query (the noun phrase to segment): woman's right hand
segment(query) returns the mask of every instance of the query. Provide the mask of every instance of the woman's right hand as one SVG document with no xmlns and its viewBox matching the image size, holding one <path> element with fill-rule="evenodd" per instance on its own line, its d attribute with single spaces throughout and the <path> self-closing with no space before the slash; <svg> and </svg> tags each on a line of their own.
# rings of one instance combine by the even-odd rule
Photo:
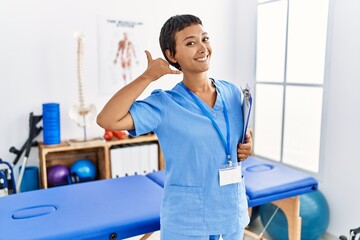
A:
<svg viewBox="0 0 360 240">
<path fill-rule="evenodd" d="M 147 58 L 148 64 L 147 68 L 143 74 L 141 75 L 145 78 L 150 79 L 154 81 L 167 74 L 181 74 L 182 72 L 178 70 L 174 70 L 170 68 L 169 63 L 165 60 L 161 58 L 153 59 L 151 54 L 149 51 L 145 50 L 145 51 Z"/>
</svg>

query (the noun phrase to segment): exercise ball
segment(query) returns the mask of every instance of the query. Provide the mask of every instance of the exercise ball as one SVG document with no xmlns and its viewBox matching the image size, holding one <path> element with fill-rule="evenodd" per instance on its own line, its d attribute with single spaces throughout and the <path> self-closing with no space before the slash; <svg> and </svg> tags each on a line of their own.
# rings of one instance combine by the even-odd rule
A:
<svg viewBox="0 0 360 240">
<path fill-rule="evenodd" d="M 92 161 L 91 161 L 87 159 L 81 159 L 74 162 L 71 166 L 70 171 L 71 183 L 84 182 L 94 180 L 96 177 L 96 168 Z"/>
<path fill-rule="evenodd" d="M 313 192 L 300 195 L 300 215 L 302 219 L 301 236 L 301 240 L 319 240 L 324 235 L 329 224 L 330 212 L 329 207 L 327 201 L 322 193 L 318 190 Z M 287 220 L 283 212 L 279 209 L 269 225 L 266 231 L 273 239 L 280 240 L 288 240 L 288 225 Z M 259 206 L 259 213 L 262 223 L 265 227 L 277 207 L 270 203 Z"/>
<path fill-rule="evenodd" d="M 67 167 L 63 165 L 58 164 L 52 166 L 47 169 L 47 173 L 48 185 L 51 187 L 65 185 L 69 182 L 67 180 L 69 175 L 69 171 Z"/>
</svg>

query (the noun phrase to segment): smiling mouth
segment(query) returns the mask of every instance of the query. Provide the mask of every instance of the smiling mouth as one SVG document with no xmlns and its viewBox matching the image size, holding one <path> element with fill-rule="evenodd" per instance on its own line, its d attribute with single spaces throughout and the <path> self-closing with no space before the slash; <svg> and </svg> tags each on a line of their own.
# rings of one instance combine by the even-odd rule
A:
<svg viewBox="0 0 360 240">
<path fill-rule="evenodd" d="M 208 58 L 208 54 L 207 56 L 200 58 L 196 58 L 195 60 L 199 62 L 205 62 Z"/>
</svg>

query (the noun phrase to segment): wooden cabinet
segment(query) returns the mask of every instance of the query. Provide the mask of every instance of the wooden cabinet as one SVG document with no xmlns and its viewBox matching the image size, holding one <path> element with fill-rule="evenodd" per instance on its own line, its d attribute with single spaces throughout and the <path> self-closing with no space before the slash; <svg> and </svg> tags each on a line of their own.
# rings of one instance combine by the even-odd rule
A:
<svg viewBox="0 0 360 240">
<path fill-rule="evenodd" d="M 88 142 L 79 144 L 70 144 L 67 142 L 62 142 L 57 145 L 44 145 L 43 143 L 39 143 L 40 177 L 40 184 L 42 188 L 48 188 L 47 175 L 47 168 L 59 164 L 69 167 L 77 160 L 82 159 L 87 159 L 93 162 L 97 169 L 97 179 L 104 179 L 111 178 L 111 168 L 110 149 L 116 146 L 149 143 L 157 143 L 158 147 L 158 157 L 159 169 L 164 169 L 164 160 L 156 135 L 152 134 L 133 138 L 126 138 L 121 140 Z"/>
</svg>

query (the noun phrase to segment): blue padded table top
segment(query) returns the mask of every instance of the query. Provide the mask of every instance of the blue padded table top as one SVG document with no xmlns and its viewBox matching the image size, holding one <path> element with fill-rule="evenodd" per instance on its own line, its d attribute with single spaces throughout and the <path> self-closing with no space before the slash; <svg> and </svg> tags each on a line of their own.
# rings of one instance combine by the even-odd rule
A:
<svg viewBox="0 0 360 240">
<path fill-rule="evenodd" d="M 250 156 L 247 160 L 242 162 L 242 166 L 245 182 L 246 191 L 249 207 L 256 206 L 278 200 L 318 190 L 317 189 L 317 180 L 310 176 L 302 172 L 279 163 L 272 162 L 258 157 Z M 162 187 L 164 186 L 164 171 L 160 171 L 156 172 L 150 173 L 147 176 Z"/>
<path fill-rule="evenodd" d="M 160 208 L 163 189 L 145 176 L 131 176 L 121 178 L 101 180 L 39 190 L 21 193 L 0 198 L 0 236 L 6 239 L 108 239 L 111 234 L 116 232 L 118 239 L 121 239 L 159 230 L 160 226 Z"/>
<path fill-rule="evenodd" d="M 247 194 L 249 207 L 255 206 L 281 199 L 291 197 L 305 193 L 316 191 L 318 184 L 316 179 L 302 172 L 279 163 L 273 162 L 257 157 L 250 156 L 247 160 L 242 163 L 243 174 L 245 179 L 246 193 Z"/>
<path fill-rule="evenodd" d="M 164 187 L 164 185 L 165 171 L 163 170 L 159 170 L 161 171 L 152 172 L 147 174 L 146 176 L 156 183 L 162 187 Z"/>
</svg>

